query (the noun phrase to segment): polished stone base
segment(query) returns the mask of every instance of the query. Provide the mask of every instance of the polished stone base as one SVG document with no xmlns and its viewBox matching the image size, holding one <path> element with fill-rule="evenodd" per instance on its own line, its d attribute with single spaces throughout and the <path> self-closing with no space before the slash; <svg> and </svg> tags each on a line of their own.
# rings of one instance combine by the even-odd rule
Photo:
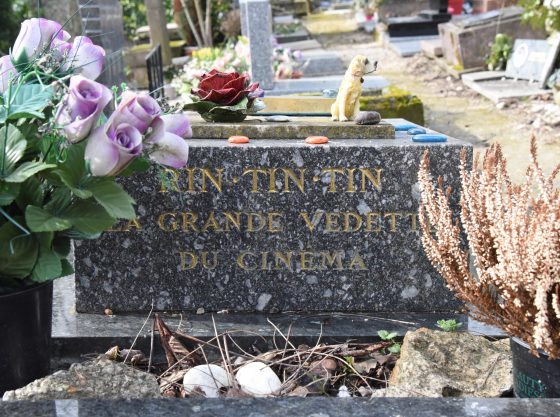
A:
<svg viewBox="0 0 560 417">
<path fill-rule="evenodd" d="M 364 416 L 391 417 L 395 416 L 408 417 L 543 417 L 559 416 L 560 412 L 560 400 L 552 399 L 478 399 L 388 398 L 378 399 L 324 398 L 310 398 L 250 399 L 178 399 L 144 400 L 71 400 L 28 402 L 0 402 L 0 416 L 21 417 L 124 417 L 135 416 L 158 417 L 211 417 L 227 416 L 232 417 L 360 417 Z"/>
<path fill-rule="evenodd" d="M 424 327 L 436 329 L 437 319 L 454 319 L 463 324 L 460 330 L 490 337 L 505 337 L 499 330 L 471 320 L 462 314 L 442 313 L 307 313 L 256 314 L 246 313 L 213 314 L 168 314 L 162 313 L 162 317 L 171 328 L 203 340 L 210 340 L 215 334 L 212 318 L 214 318 L 218 333 L 237 331 L 233 334 L 237 343 L 244 349 L 252 349 L 257 348 L 262 351 L 274 348 L 275 342 L 280 337 L 271 323 L 275 325 L 285 334 L 290 334 L 290 339 L 295 345 L 302 344 L 313 345 L 319 341 L 326 343 L 343 343 L 351 340 L 357 342 L 378 342 L 377 330 L 385 330 L 397 333 L 401 339 L 407 331 Z M 95 314 L 77 313 L 75 309 L 75 297 L 74 280 L 71 276 L 55 281 L 53 315 L 53 354 L 52 369 L 66 369 L 71 363 L 83 361 L 84 355 L 106 352 L 110 347 L 117 345 L 124 349 L 133 345 L 147 354 L 152 343 L 152 319 L 148 319 L 148 314 L 134 314 L 110 316 Z M 155 356 L 164 359 L 156 333 L 154 344 Z"/>
</svg>

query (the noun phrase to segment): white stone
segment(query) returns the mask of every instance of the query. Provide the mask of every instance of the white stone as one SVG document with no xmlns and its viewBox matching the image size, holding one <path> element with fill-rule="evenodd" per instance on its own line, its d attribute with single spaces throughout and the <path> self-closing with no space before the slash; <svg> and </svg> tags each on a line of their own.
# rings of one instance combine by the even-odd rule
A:
<svg viewBox="0 0 560 417">
<path fill-rule="evenodd" d="M 184 389 L 189 394 L 198 388 L 204 393 L 207 398 L 215 398 L 219 397 L 219 388 L 230 386 L 230 379 L 227 372 L 220 366 L 210 364 L 208 365 L 200 365 L 188 370 L 183 379 Z"/>
<path fill-rule="evenodd" d="M 279 393 L 282 385 L 281 381 L 271 368 L 262 362 L 251 362 L 240 367 L 236 375 L 237 382 L 242 390 L 243 391 L 248 394 L 259 397 L 264 397 L 273 395 Z"/>
</svg>

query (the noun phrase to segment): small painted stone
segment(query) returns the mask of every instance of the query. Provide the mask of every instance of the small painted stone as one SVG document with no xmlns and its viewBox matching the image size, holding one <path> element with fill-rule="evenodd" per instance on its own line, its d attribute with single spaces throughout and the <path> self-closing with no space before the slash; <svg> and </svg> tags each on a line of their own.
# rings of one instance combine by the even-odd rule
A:
<svg viewBox="0 0 560 417">
<path fill-rule="evenodd" d="M 329 140 L 327 137 L 323 136 L 311 136 L 307 138 L 306 138 L 305 142 L 309 144 L 325 144 L 329 142 Z"/>
<path fill-rule="evenodd" d="M 325 89 L 322 91 L 323 97 L 331 98 L 335 98 L 337 96 L 338 92 L 337 90 L 331 89 Z"/>
<path fill-rule="evenodd" d="M 381 122 L 381 117 L 379 113 L 374 111 L 362 111 L 364 112 L 359 112 L 355 120 L 355 123 L 359 125 L 375 125 Z"/>
<path fill-rule="evenodd" d="M 269 116 L 265 118 L 265 121 L 270 122 L 288 122 L 291 120 L 288 116 L 282 115 L 272 115 L 274 116 Z"/>
<path fill-rule="evenodd" d="M 229 136 L 228 142 L 232 144 L 242 144 L 249 143 L 249 138 L 245 136 L 231 136 L 230 138 Z"/>
<path fill-rule="evenodd" d="M 395 127 L 395 131 L 405 131 L 405 132 L 413 128 L 419 127 L 417 125 L 410 123 L 396 123 L 392 125 Z"/>
<path fill-rule="evenodd" d="M 407 133 L 411 135 L 426 134 L 426 130 L 423 128 L 419 127 L 415 127 L 408 130 Z"/>
<path fill-rule="evenodd" d="M 412 136 L 412 140 L 415 142 L 420 142 L 424 143 L 431 142 L 446 142 L 447 140 L 447 136 L 439 134 L 420 134 Z"/>
</svg>

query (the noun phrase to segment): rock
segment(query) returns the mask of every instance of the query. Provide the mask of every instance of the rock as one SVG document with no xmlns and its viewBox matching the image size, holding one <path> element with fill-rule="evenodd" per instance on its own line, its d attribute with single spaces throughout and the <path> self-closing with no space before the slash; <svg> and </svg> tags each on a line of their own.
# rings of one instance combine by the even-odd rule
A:
<svg viewBox="0 0 560 417">
<path fill-rule="evenodd" d="M 251 362 L 240 367 L 236 374 L 236 378 L 242 390 L 248 394 L 259 397 L 264 397 L 276 394 L 280 391 L 282 384 L 279 378 L 269 366 L 261 362 Z"/>
<path fill-rule="evenodd" d="M 141 398 L 155 398 L 160 397 L 160 389 L 155 376 L 133 368 L 127 365 L 112 361 L 104 357 L 93 361 L 72 364 L 68 371 L 60 371 L 41 379 L 35 381 L 22 388 L 12 391 L 7 391 L 2 398 L 6 401 L 19 400 L 47 400 L 96 398 L 100 399 Z"/>
<path fill-rule="evenodd" d="M 499 397 L 512 389 L 512 373 L 511 354 L 508 339 L 492 342 L 482 337 L 465 333 L 434 331 L 422 328 L 406 334 L 401 349 L 401 357 L 397 362 L 389 381 L 389 388 L 374 391 L 371 396 L 380 397 L 411 397 L 418 396 L 441 397 Z"/>
<path fill-rule="evenodd" d="M 220 366 L 211 364 L 207 365 L 200 365 L 188 370 L 183 379 L 184 388 L 187 393 L 190 394 L 199 390 L 202 391 L 207 398 L 219 398 L 219 388 L 230 386 L 231 382 L 228 373 Z"/>
<path fill-rule="evenodd" d="M 360 111 L 355 119 L 355 123 L 359 125 L 375 125 L 380 123 L 381 119 L 381 117 L 379 113 L 374 111 Z"/>
</svg>

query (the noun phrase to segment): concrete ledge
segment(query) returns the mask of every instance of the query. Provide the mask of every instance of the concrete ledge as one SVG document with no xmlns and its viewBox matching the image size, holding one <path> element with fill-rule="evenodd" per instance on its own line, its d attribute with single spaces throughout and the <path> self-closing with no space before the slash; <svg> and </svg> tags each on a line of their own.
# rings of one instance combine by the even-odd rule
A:
<svg viewBox="0 0 560 417">
<path fill-rule="evenodd" d="M 368 416 L 387 417 L 399 416 L 406 417 L 505 417 L 556 416 L 560 407 L 560 399 L 497 399 L 475 398 L 470 399 L 432 398 L 332 398 L 311 397 L 309 398 L 288 398 L 268 399 L 264 398 L 226 399 L 163 399 L 131 400 L 67 400 L 28 402 L 0 402 L 0 415 L 15 417 L 73 417 L 78 416 L 115 417 L 140 415 L 150 417 L 226 416 L 231 417 L 278 417 L 282 416 L 299 417 L 364 417 Z"/>
</svg>

